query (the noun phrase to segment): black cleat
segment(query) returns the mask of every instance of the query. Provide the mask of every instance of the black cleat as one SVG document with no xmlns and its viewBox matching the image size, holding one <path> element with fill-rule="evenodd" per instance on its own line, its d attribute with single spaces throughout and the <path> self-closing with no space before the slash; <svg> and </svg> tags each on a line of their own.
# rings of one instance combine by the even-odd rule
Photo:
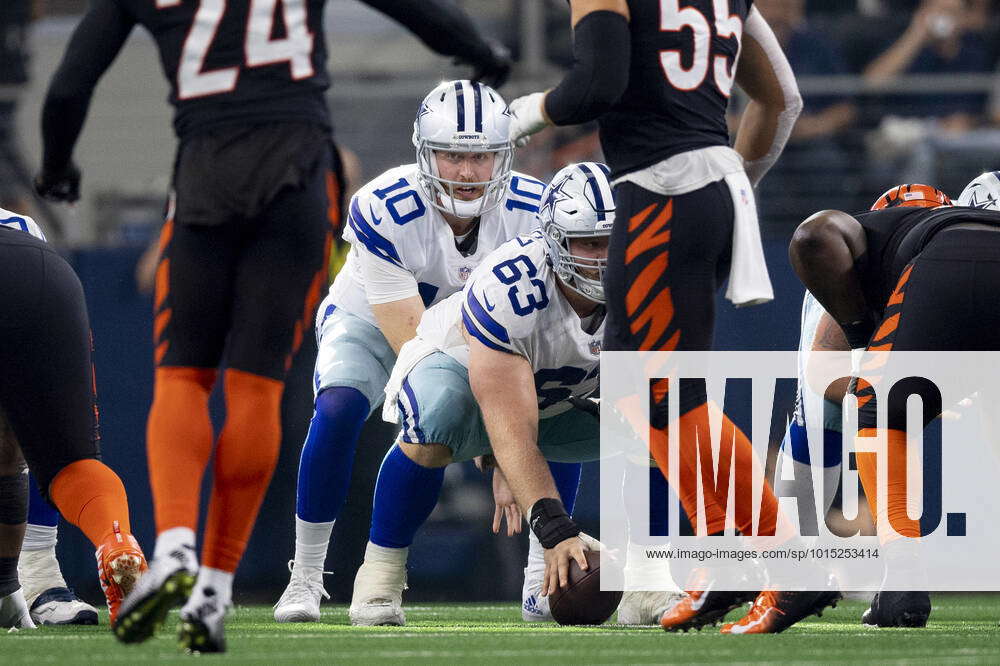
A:
<svg viewBox="0 0 1000 666">
<path fill-rule="evenodd" d="M 843 596 L 837 591 L 798 591 L 784 592 L 765 589 L 756 599 L 749 613 L 738 621 L 723 626 L 721 632 L 727 634 L 754 634 L 779 633 L 810 615 L 821 616 L 826 607 L 834 607 Z"/>
<path fill-rule="evenodd" d="M 861 621 L 863 625 L 877 627 L 903 627 L 918 628 L 926 626 L 931 610 L 929 592 L 889 591 L 883 591 L 875 594 L 869 609 L 864 612 Z"/>
</svg>

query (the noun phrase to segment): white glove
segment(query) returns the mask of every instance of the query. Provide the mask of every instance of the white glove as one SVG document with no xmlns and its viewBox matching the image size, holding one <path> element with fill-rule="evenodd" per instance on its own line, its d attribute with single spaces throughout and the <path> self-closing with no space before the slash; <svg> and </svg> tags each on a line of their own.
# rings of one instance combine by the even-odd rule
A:
<svg viewBox="0 0 1000 666">
<path fill-rule="evenodd" d="M 531 135 L 547 127 L 549 124 L 544 115 L 543 108 L 545 92 L 536 92 L 518 98 L 512 101 L 509 106 L 513 116 L 510 126 L 510 139 L 519 147 L 524 146 L 529 140 Z"/>
</svg>

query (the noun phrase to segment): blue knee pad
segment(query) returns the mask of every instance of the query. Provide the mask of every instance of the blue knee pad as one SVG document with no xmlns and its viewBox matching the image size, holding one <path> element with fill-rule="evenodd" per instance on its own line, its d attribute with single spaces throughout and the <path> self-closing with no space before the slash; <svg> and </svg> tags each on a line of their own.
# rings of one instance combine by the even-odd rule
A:
<svg viewBox="0 0 1000 666">
<path fill-rule="evenodd" d="M 370 411 L 370 404 L 366 397 L 355 388 L 332 387 L 322 391 L 316 398 L 314 415 L 302 450 L 298 474 L 296 515 L 301 519 L 310 522 L 328 522 L 336 520 L 345 502 L 349 488 L 358 438 Z"/>
</svg>

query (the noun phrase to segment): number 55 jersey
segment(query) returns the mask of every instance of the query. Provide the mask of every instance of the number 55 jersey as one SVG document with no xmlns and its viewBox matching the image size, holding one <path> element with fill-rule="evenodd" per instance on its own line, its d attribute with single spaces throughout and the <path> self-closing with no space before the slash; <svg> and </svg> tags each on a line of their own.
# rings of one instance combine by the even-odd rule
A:
<svg viewBox="0 0 1000 666">
<path fill-rule="evenodd" d="M 496 249 L 474 270 L 465 288 L 424 313 L 415 339 L 404 345 L 387 387 L 384 417 L 391 422 L 396 421 L 396 397 L 409 371 L 423 358 L 440 350 L 468 368 L 470 350 L 465 336 L 473 337 L 490 349 L 523 356 L 530 362 L 534 377 L 540 418 L 554 416 L 571 408 L 570 396 L 587 397 L 597 390 L 599 383 L 599 358 L 603 333 L 604 307 L 598 307 L 594 314 L 581 319 L 560 291 L 547 254 L 545 240 L 537 229 L 531 235 L 515 238 Z"/>
</svg>

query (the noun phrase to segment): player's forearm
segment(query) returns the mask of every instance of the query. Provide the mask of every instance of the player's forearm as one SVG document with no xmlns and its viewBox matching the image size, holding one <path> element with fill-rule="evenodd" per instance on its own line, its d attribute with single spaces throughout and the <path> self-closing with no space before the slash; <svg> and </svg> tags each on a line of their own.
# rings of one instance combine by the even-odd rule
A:
<svg viewBox="0 0 1000 666">
<path fill-rule="evenodd" d="M 396 354 L 398 354 L 402 346 L 416 335 L 416 330 L 424 310 L 423 304 L 418 295 L 399 301 L 372 305 L 372 310 L 381 331 Z"/>
<path fill-rule="evenodd" d="M 49 86 L 42 111 L 42 131 L 44 148 L 43 165 L 44 169 L 59 170 L 69 164 L 75 144 L 82 129 L 96 84 L 119 52 L 134 24 L 134 20 L 123 12 L 116 3 L 106 0 L 96 0 L 91 6 L 73 33 L 62 60 Z"/>
<path fill-rule="evenodd" d="M 780 155 L 786 144 L 802 108 L 802 101 L 793 72 L 773 32 L 754 7 L 747 18 L 743 47 L 736 74 L 736 81 L 751 99 L 736 136 L 735 148 L 743 157 L 747 174 L 752 183 L 756 186 Z"/>
</svg>

